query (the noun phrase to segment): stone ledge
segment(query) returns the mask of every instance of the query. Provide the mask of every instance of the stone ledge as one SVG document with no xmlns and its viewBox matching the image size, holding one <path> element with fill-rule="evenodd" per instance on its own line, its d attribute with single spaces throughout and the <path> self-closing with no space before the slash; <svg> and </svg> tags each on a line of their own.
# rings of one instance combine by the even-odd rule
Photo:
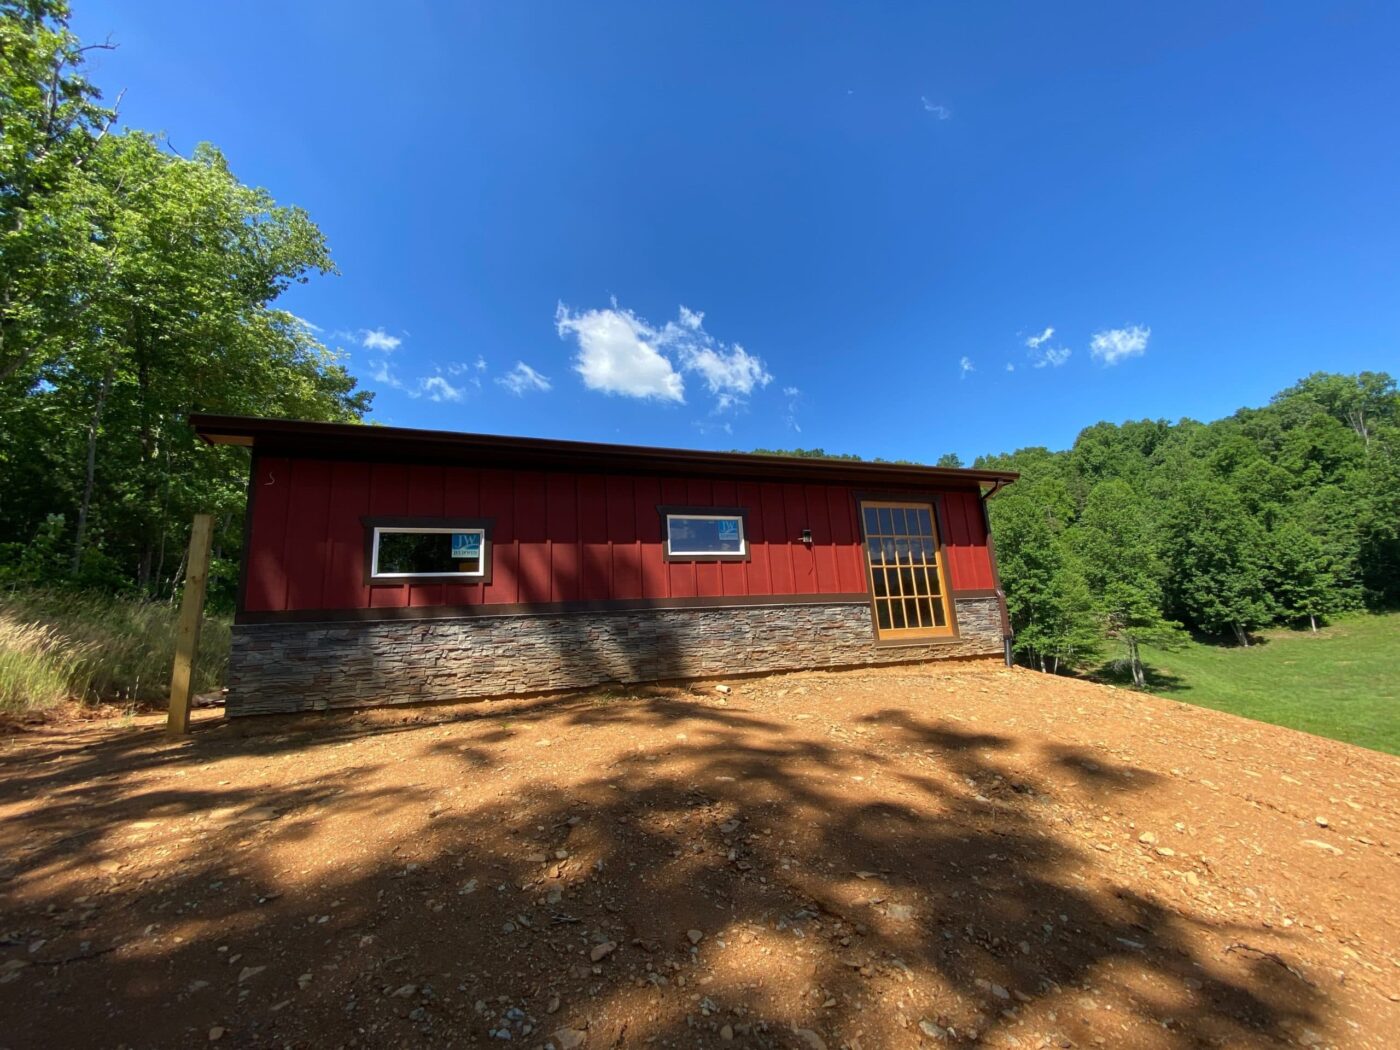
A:
<svg viewBox="0 0 1400 1050">
<path fill-rule="evenodd" d="M 1001 654 L 1000 613 L 996 598 L 957 599 L 959 638 L 922 645 L 876 647 L 867 606 L 847 603 L 652 610 L 530 617 L 515 616 L 328 624 L 271 624 L 234 626 L 226 712 L 232 716 L 516 695 L 601 685 L 814 668 L 909 662 Z"/>
</svg>

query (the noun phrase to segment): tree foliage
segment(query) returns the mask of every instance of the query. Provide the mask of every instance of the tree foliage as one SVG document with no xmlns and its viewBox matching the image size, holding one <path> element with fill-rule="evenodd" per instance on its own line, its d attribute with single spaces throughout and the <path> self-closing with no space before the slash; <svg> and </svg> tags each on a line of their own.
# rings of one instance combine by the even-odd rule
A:
<svg viewBox="0 0 1400 1050">
<path fill-rule="evenodd" d="M 1004 588 L 1020 657 L 1040 666 L 1088 666 L 1099 656 L 1093 645 L 1064 645 L 1066 635 L 1115 641 L 1140 683 L 1144 675 L 1135 651 L 1140 642 L 1170 640 L 1177 625 L 1247 645 L 1252 631 L 1272 623 L 1316 623 L 1345 609 L 1390 606 L 1400 600 L 1400 399 L 1392 376 L 1365 371 L 1359 375 L 1313 374 L 1280 393 L 1264 408 L 1244 409 L 1214 423 L 1149 421 L 1093 425 L 1064 453 L 1035 448 L 979 459 L 975 466 L 1020 470 L 1023 479 L 989 501 Z"/>
<path fill-rule="evenodd" d="M 203 446 L 184 422 L 191 410 L 346 421 L 361 419 L 371 398 L 300 320 L 274 303 L 289 286 L 333 269 L 323 236 L 303 211 L 278 205 L 266 191 L 242 185 L 217 149 L 203 144 L 185 159 L 142 131 L 113 131 L 114 113 L 99 106 L 97 92 L 82 76 L 83 50 L 68 30 L 66 6 L 49 0 L 0 3 L 0 117 L 4 120 L 0 180 L 0 539 L 0 574 L 28 576 L 23 550 L 37 539 L 66 548 L 66 575 L 82 582 L 163 594 L 178 582 L 189 519 L 195 510 L 217 514 L 221 549 L 236 551 L 247 463 L 241 450 Z M 216 582 L 232 580 L 231 564 L 215 564 Z"/>
</svg>

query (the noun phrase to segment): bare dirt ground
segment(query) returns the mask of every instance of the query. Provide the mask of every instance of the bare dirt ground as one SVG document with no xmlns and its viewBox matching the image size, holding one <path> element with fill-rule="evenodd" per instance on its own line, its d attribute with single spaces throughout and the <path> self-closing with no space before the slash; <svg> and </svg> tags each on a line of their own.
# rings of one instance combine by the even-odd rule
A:
<svg viewBox="0 0 1400 1050">
<path fill-rule="evenodd" d="M 716 686 L 598 692 L 537 700 L 235 722 L 201 711 L 191 740 L 165 743 L 155 720 L 66 724 L 13 735 L 0 743 L 0 1047 L 327 1046 L 721 1047 L 993 1047 L 1400 1046 L 1400 759 L 1156 698 L 984 664 L 783 675 Z"/>
</svg>

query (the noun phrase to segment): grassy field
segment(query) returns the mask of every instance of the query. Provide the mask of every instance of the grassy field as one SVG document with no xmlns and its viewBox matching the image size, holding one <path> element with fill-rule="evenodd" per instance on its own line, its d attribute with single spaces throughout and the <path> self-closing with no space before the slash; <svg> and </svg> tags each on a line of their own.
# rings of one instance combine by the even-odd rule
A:
<svg viewBox="0 0 1400 1050">
<path fill-rule="evenodd" d="M 1313 634 L 1307 631 L 1269 630 L 1262 634 L 1261 643 L 1245 649 L 1192 642 L 1179 651 L 1143 650 L 1151 689 L 1159 695 L 1400 755 L 1400 614 L 1350 616 Z"/>
</svg>

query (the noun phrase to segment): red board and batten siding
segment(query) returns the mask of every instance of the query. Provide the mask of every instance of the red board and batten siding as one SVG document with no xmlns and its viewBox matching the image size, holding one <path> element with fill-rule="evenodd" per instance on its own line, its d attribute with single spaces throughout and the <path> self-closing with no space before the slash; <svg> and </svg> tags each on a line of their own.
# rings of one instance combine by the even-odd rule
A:
<svg viewBox="0 0 1400 1050">
<path fill-rule="evenodd" d="M 847 485 L 518 471 L 260 456 L 255 463 L 244 609 L 250 612 L 508 604 L 661 598 L 865 593 L 867 582 L 853 490 Z M 365 537 L 362 516 L 492 517 L 492 583 L 365 584 Z M 659 505 L 745 507 L 751 560 L 743 562 L 664 561 Z M 978 494 L 973 491 L 941 491 L 949 587 L 955 591 L 991 589 L 995 582 Z M 802 530 L 811 529 L 812 546 L 801 543 Z"/>
</svg>

